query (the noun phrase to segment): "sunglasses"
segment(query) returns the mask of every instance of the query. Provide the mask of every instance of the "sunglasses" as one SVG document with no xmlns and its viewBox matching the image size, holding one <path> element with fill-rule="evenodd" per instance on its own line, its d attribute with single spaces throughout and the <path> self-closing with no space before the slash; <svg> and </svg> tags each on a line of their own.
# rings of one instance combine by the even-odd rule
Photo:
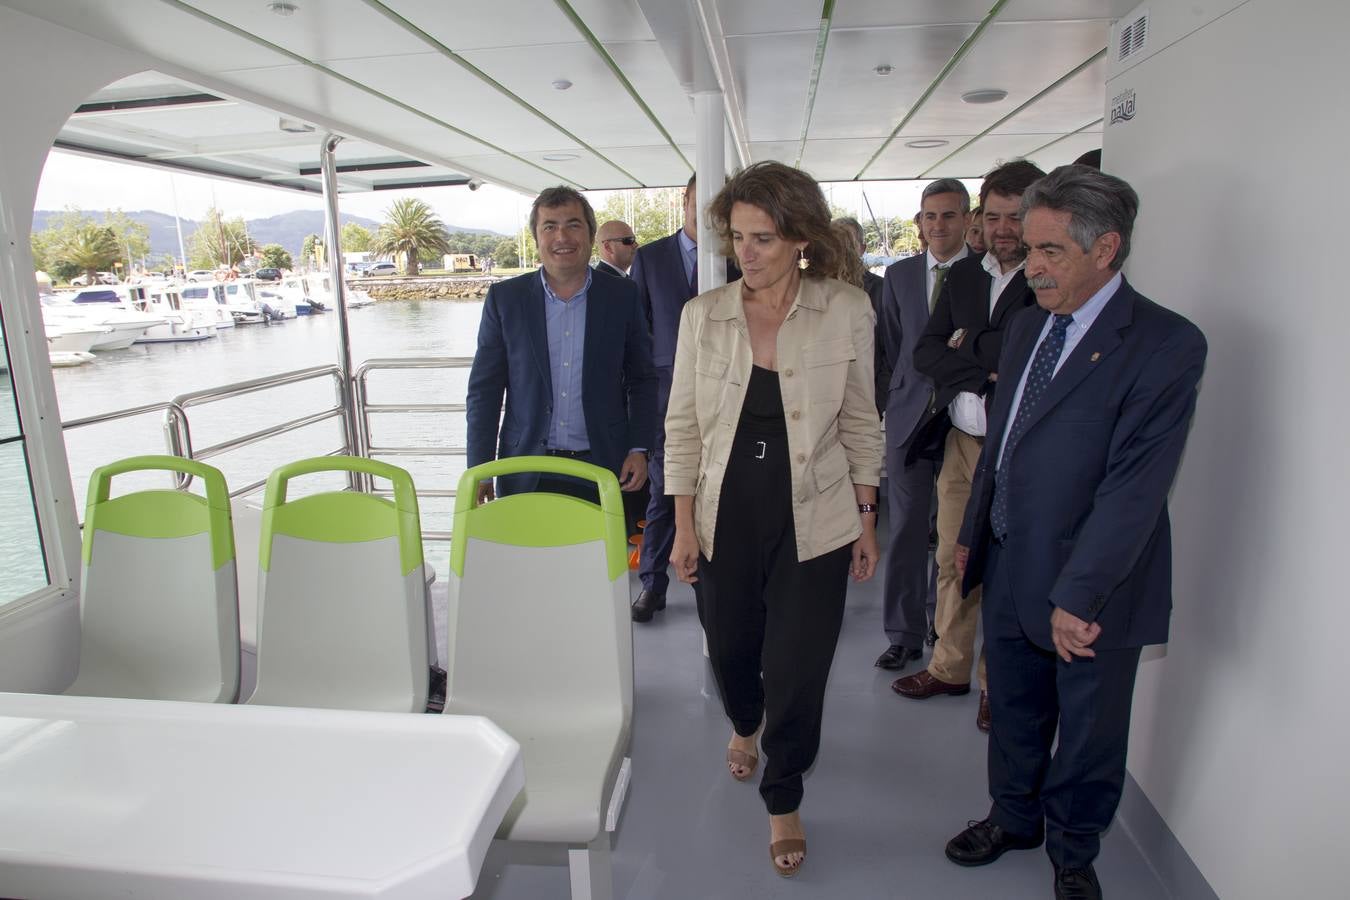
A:
<svg viewBox="0 0 1350 900">
<path fill-rule="evenodd" d="M 626 236 L 619 238 L 603 239 L 601 243 L 607 243 L 616 241 L 621 243 L 626 246 L 630 246 L 637 243 L 636 237 L 632 236 Z"/>
</svg>

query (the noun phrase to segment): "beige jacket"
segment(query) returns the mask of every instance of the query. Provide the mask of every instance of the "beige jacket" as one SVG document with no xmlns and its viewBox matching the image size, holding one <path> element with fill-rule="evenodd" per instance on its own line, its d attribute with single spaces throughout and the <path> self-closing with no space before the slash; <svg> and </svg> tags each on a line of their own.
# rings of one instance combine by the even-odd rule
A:
<svg viewBox="0 0 1350 900">
<path fill-rule="evenodd" d="M 873 361 L 874 314 L 867 294 L 840 281 L 804 278 L 777 337 L 777 359 L 790 454 L 792 502 L 798 559 L 805 561 L 856 540 L 862 534 L 854 484 L 879 486 L 883 452 L 879 421 L 874 402 Z M 693 495 L 696 536 L 703 554 L 711 559 L 723 480 L 752 367 L 752 353 L 739 280 L 690 300 L 683 309 L 666 423 L 664 474 L 667 495 Z"/>
</svg>

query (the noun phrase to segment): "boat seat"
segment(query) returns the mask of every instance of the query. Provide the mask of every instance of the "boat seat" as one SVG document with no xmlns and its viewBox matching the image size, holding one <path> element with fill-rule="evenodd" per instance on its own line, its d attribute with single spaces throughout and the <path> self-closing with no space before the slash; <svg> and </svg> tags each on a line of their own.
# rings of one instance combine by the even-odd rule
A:
<svg viewBox="0 0 1350 900">
<path fill-rule="evenodd" d="M 552 457 L 511 457 L 467 470 L 459 481 L 453 529 L 448 592 L 448 664 L 446 713 L 470 713 L 489 717 L 522 745 L 526 784 L 496 835 L 507 841 L 540 841 L 568 845 L 573 899 L 611 896 L 610 841 L 626 791 L 632 715 L 632 641 L 628 591 L 625 516 L 618 482 L 610 471 L 575 460 Z M 601 505 L 553 493 L 513 494 L 476 506 L 476 485 L 481 479 L 528 471 L 568 475 L 597 483 Z"/>
<path fill-rule="evenodd" d="M 257 601 L 256 687 L 247 702 L 254 704 L 424 713 L 429 689 L 427 585 L 417 501 L 411 475 L 403 468 L 360 457 L 332 456 L 299 461 L 272 471 L 267 483 L 260 532 Z M 363 473 L 392 481 L 394 500 L 353 491 L 330 491 L 287 500 L 288 481 L 301 475 L 335 471 Z"/>
<path fill-rule="evenodd" d="M 228 490 L 223 473 L 209 465 L 175 456 L 139 456 L 101 467 L 91 474 L 83 538 L 80 645 L 77 677 L 65 693 L 73 695 L 233 703 L 239 691 L 239 636 L 235 556 Z M 110 499 L 112 477 L 122 474 L 158 470 L 191 474 L 202 481 L 206 497 L 180 489 L 144 490 Z"/>
</svg>

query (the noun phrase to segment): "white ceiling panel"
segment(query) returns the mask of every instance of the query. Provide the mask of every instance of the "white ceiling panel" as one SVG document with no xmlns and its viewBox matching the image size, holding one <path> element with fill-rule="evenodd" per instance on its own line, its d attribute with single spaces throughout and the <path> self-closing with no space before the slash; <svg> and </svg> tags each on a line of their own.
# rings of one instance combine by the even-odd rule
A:
<svg viewBox="0 0 1350 900">
<path fill-rule="evenodd" d="M 658 130 L 642 112 L 602 60 L 588 44 L 571 43 L 537 47 L 522 47 L 464 52 L 463 56 L 515 94 L 573 133 L 587 133 L 587 143 L 624 146 L 652 144 L 663 140 Z M 551 86 L 555 79 L 567 79 L 573 86 L 561 91 Z M 596 109 L 605 109 L 607 114 L 597 116 Z M 554 144 L 560 135 L 554 129 Z"/>
<path fill-rule="evenodd" d="M 799 141 L 785 141 L 783 142 L 752 142 L 749 146 L 752 162 L 759 162 L 769 160 L 783 162 L 790 165 L 795 159 L 799 145 Z"/>
<path fill-rule="evenodd" d="M 693 172 L 669 145 L 644 147 L 622 147 L 604 148 L 606 155 L 639 178 L 643 184 L 651 187 L 682 186 Z M 691 146 L 681 148 L 692 163 L 695 157 L 695 148 Z"/>
<path fill-rule="evenodd" d="M 605 45 L 606 50 L 656 117 L 672 136 L 693 136 L 695 127 L 692 104 L 666 60 L 659 46 L 653 41 L 635 43 L 610 43 Z"/>
<path fill-rule="evenodd" d="M 775 0 L 770 10 L 763 4 L 736 2 L 720 3 L 719 13 L 724 33 L 728 38 L 736 36 L 779 34 L 800 31 L 810 31 L 813 35 L 818 31 L 823 5 L 822 0 Z"/>
<path fill-rule="evenodd" d="M 866 171 L 865 178 L 871 180 L 900 179 L 913 179 L 957 148 L 970 141 L 973 135 L 934 134 L 930 135 L 910 135 L 892 142 L 881 155 Z M 933 148 L 912 148 L 905 145 L 905 140 L 925 140 L 947 140 L 944 146 Z"/>
<path fill-rule="evenodd" d="M 999 164 L 1022 156 L 1054 139 L 1056 135 L 1015 134 L 1011 135 L 988 135 L 923 175 L 927 178 L 953 177 L 966 178 L 980 178 L 990 169 Z"/>
<path fill-rule="evenodd" d="M 1108 28 L 1103 22 L 1048 22 L 1031 24 L 993 24 L 984 32 L 975 47 L 949 75 L 905 128 L 907 133 L 979 133 L 1063 76 L 1105 47 Z M 1002 102 L 989 104 L 968 104 L 961 101 L 960 96 L 971 89 L 1005 89 L 1009 94 Z M 1073 127 L 1080 126 L 1093 117 L 1089 116 Z"/>
<path fill-rule="evenodd" d="M 598 185 L 619 188 L 634 188 L 643 186 L 635 180 L 626 178 L 606 161 L 588 153 L 580 147 L 560 146 L 554 149 L 521 154 L 527 159 L 577 184 L 587 187 Z M 576 154 L 578 158 L 571 160 L 546 160 L 545 155 Z M 540 173 L 539 177 L 547 179 L 546 175 Z"/>
<path fill-rule="evenodd" d="M 974 28 L 960 25 L 915 29 L 899 28 L 847 31 L 832 34 L 828 43 L 810 126 L 809 139 L 879 137 L 873 149 L 889 136 Z M 894 67 L 890 75 L 881 77 L 873 70 L 882 63 Z"/>
<path fill-rule="evenodd" d="M 571 7 L 601 42 L 654 41 L 654 36 L 648 23 L 635 0 L 570 0 Z"/>
<path fill-rule="evenodd" d="M 1102 115 L 1105 105 L 1105 77 L 1108 67 L 1108 59 L 1104 56 L 1017 115 L 1000 126 L 994 133 L 1002 134 L 1019 133 L 1067 133 L 1082 127 Z"/>
<path fill-rule="evenodd" d="M 466 167 L 492 173 L 497 178 L 522 186 L 531 195 L 547 187 L 567 182 L 570 176 L 559 163 L 544 163 L 553 173 L 542 171 L 533 165 L 503 155 L 482 155 L 462 158 Z M 575 182 L 582 187 L 587 187 L 580 182 Z"/>
<path fill-rule="evenodd" d="M 319 2 L 295 2 L 296 10 L 292 16 L 280 16 L 270 11 L 265 1 L 242 3 L 237 0 L 192 0 L 192 5 L 204 12 L 312 61 L 325 63 L 330 60 L 372 56 L 385 56 L 422 51 L 426 45 L 360 0 L 323 0 Z"/>
<path fill-rule="evenodd" d="M 486 6 L 440 0 L 384 0 L 387 6 L 456 52 L 507 47 L 542 46 L 579 39 L 577 31 L 552 0 L 494 0 Z"/>
<path fill-rule="evenodd" d="M 816 33 L 804 33 L 727 39 L 735 70 L 735 79 L 740 90 L 749 140 L 761 142 L 799 139 L 811 65 L 816 47 Z"/>
<path fill-rule="evenodd" d="M 1047 172 L 1058 166 L 1072 163 L 1085 152 L 1102 149 L 1102 132 L 1084 132 L 1067 137 L 1042 150 L 1028 153 L 1028 158 Z"/>
<path fill-rule="evenodd" d="M 1080 20 L 1092 19 L 1112 21 L 1123 16 L 1140 4 L 1141 0 L 1010 0 L 999 16 L 999 21 L 1025 21 Z"/>
<path fill-rule="evenodd" d="M 398 97 L 401 101 L 484 140 L 511 150 L 547 148 L 566 139 L 551 125 L 506 99 L 496 90 L 438 53 L 428 52 L 391 59 L 348 60 L 334 63 L 335 69 L 379 92 Z M 454 153 L 480 153 L 493 151 L 478 144 L 464 144 L 460 138 Z"/>
<path fill-rule="evenodd" d="M 835 28 L 867 27 L 872 28 L 898 25 L 915 26 L 945 23 L 963 23 L 974 26 L 984 19 L 993 5 L 994 0 L 875 0 L 850 0 L 837 4 L 833 20 Z"/>
<path fill-rule="evenodd" d="M 872 139 L 807 140 L 800 167 L 822 181 L 843 181 L 853 179 L 881 145 L 880 141 Z"/>
</svg>

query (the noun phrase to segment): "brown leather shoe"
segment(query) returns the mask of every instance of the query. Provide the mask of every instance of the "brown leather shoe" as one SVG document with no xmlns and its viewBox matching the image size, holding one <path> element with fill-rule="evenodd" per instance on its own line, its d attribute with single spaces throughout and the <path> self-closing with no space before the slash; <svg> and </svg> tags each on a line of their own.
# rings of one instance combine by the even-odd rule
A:
<svg viewBox="0 0 1350 900">
<path fill-rule="evenodd" d="M 961 684 L 952 684 L 938 679 L 925 669 L 912 675 L 897 679 L 891 686 L 896 693 L 912 699 L 924 699 L 943 694 L 957 696 L 969 693 L 970 687 L 969 683 Z"/>
<path fill-rule="evenodd" d="M 991 716 L 988 693 L 989 692 L 981 690 L 976 722 L 978 730 L 986 734 L 990 733 L 991 727 Z"/>
</svg>

